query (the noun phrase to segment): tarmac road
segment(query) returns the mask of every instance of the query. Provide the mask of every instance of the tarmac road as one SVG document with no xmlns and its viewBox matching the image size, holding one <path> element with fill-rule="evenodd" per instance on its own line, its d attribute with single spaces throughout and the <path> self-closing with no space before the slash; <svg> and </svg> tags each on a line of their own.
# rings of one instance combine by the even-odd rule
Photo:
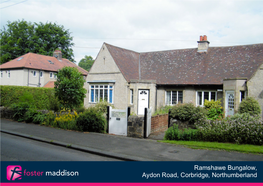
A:
<svg viewBox="0 0 263 186">
<path fill-rule="evenodd" d="M 1 133 L 1 161 L 121 161 L 116 159 L 83 152 L 64 147 L 57 146 L 50 144 L 37 141 L 19 137 L 3 133 Z"/>
</svg>

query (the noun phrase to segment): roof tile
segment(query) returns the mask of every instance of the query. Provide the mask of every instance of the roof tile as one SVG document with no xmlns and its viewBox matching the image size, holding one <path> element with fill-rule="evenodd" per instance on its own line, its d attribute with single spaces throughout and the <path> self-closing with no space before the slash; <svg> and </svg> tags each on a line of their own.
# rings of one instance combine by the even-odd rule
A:
<svg viewBox="0 0 263 186">
<path fill-rule="evenodd" d="M 58 60 L 58 59 L 54 57 L 48 56 L 32 53 L 28 53 L 15 59 L 0 65 L 0 69 L 4 69 L 21 68 L 26 68 L 43 70 L 48 71 L 52 71 L 57 72 L 57 71 L 65 66 L 75 67 L 84 75 L 88 75 L 88 71 L 85 70 L 78 66 L 72 62 L 66 59 L 62 58 L 62 60 Z"/>
</svg>

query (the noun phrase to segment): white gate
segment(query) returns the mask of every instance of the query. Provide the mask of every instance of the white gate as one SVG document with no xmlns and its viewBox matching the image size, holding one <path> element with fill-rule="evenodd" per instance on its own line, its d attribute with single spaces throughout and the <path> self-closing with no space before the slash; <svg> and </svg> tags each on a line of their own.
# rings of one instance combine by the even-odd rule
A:
<svg viewBox="0 0 263 186">
<path fill-rule="evenodd" d="M 126 110 L 112 109 L 112 107 L 109 107 L 109 134 L 111 134 L 127 136 L 127 108 Z"/>
<path fill-rule="evenodd" d="M 145 125 L 146 129 L 145 127 L 144 137 L 147 138 L 151 133 L 151 116 L 152 108 L 148 109 L 150 108 L 145 108 Z"/>
</svg>

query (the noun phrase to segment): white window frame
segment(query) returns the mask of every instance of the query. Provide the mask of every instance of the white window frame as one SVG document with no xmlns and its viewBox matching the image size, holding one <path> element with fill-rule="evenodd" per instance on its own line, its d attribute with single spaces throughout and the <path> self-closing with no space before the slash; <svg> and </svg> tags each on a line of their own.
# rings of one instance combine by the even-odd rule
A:
<svg viewBox="0 0 263 186">
<path fill-rule="evenodd" d="M 53 78 L 53 72 L 50 72 L 50 73 L 49 77 L 52 78 Z"/>
<path fill-rule="evenodd" d="M 246 91 L 242 91 L 241 89 L 240 94 L 240 102 L 242 102 L 242 92 L 244 92 L 245 93 L 244 98 L 245 100 L 247 96 L 247 92 Z"/>
<path fill-rule="evenodd" d="M 101 90 L 103 91 L 102 94 L 103 94 L 102 97 L 103 97 L 102 99 L 103 101 L 105 96 L 105 92 L 104 90 L 108 90 L 107 97 L 107 102 L 111 104 L 114 104 L 114 85 L 110 84 L 90 84 L 89 88 L 90 92 L 89 97 L 89 102 L 92 103 L 96 103 L 100 102 L 101 98 L 100 99 L 100 94 Z M 110 103 L 110 90 L 112 90 L 112 98 L 111 96 L 112 101 Z M 96 101 L 96 98 L 96 89 L 98 92 L 98 97 Z M 93 99 L 92 96 L 92 90 L 94 90 L 93 93 Z M 103 87 L 103 88 L 101 87 L 102 85 Z M 104 87 L 107 86 L 107 88 Z"/>
<path fill-rule="evenodd" d="M 40 78 L 43 78 L 43 71 L 40 71 Z"/>
<path fill-rule="evenodd" d="M 182 92 L 182 104 L 183 102 L 183 97 L 184 91 L 182 90 L 166 90 L 165 93 L 165 105 L 176 105 L 171 103 L 173 103 L 172 96 L 172 92 L 176 92 L 177 96 L 176 94 L 177 97 L 176 104 L 178 104 L 179 98 L 179 92 Z M 171 93 L 170 97 L 171 95 L 171 102 L 169 103 L 167 103 L 167 95 L 169 91 Z"/>
<path fill-rule="evenodd" d="M 130 89 L 130 104 L 133 105 L 134 99 L 134 93 L 133 89 Z"/>
<path fill-rule="evenodd" d="M 11 76 L 11 72 L 9 71 L 7 71 L 7 78 L 10 78 Z"/>
<path fill-rule="evenodd" d="M 57 79 L 57 73 L 54 73 L 54 78 Z"/>
<path fill-rule="evenodd" d="M 34 69 L 33 73 L 33 77 L 36 77 L 37 75 L 36 71 Z"/>
<path fill-rule="evenodd" d="M 3 71 L 1 71 L 0 79 L 1 78 L 3 78 Z"/>
<path fill-rule="evenodd" d="M 209 94 L 208 102 L 209 101 L 211 101 L 211 93 L 214 92 L 215 94 L 215 100 L 214 101 L 218 100 L 217 99 L 217 91 L 205 90 L 204 91 L 200 90 L 201 91 L 196 91 L 196 105 L 199 106 L 204 106 L 205 99 L 204 98 L 204 92 L 208 92 Z M 201 100 L 202 98 L 201 103 L 203 104 L 200 105 L 198 101 L 198 93 L 201 92 L 202 93 L 202 97 Z"/>
</svg>

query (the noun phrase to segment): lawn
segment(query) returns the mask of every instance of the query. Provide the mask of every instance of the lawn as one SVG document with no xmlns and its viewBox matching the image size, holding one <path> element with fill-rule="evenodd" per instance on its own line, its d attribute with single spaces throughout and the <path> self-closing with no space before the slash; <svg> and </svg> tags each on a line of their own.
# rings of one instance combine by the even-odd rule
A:
<svg viewBox="0 0 263 186">
<path fill-rule="evenodd" d="M 167 143 L 178 145 L 182 145 L 193 149 L 201 149 L 216 150 L 235 151 L 244 153 L 263 154 L 263 146 L 256 145 L 240 144 L 224 143 L 212 142 L 208 142 L 190 141 L 178 141 L 166 140 L 158 141 L 158 142 Z"/>
</svg>

